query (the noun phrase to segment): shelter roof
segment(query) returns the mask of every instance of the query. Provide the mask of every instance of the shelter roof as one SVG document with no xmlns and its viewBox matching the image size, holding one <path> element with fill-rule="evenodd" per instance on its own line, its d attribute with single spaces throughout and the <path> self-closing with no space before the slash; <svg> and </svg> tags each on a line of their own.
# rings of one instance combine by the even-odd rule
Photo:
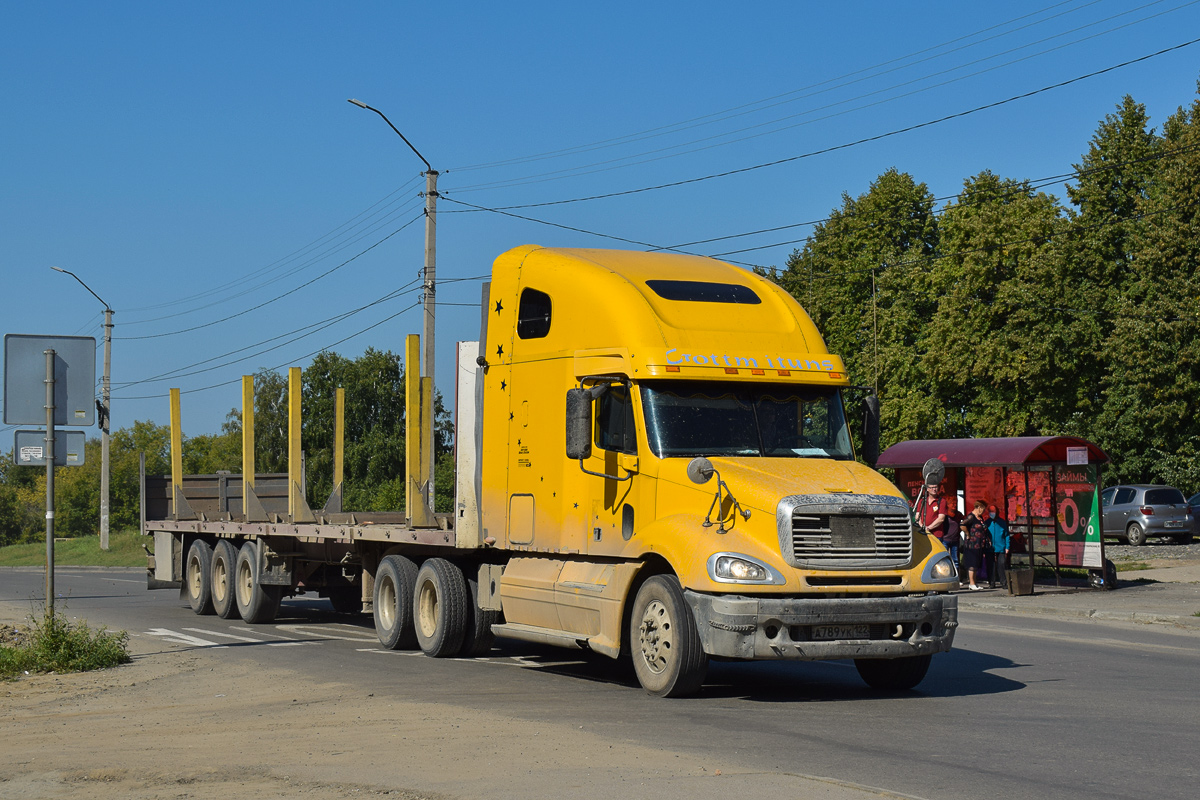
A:
<svg viewBox="0 0 1200 800">
<path fill-rule="evenodd" d="M 1046 463 L 1067 463 L 1067 447 L 1087 447 L 1089 463 L 1107 463 L 1110 459 L 1097 445 L 1083 438 L 1061 436 L 1057 437 L 1024 437 L 916 440 L 901 442 L 891 446 L 880 455 L 876 466 L 892 468 L 920 467 L 931 458 L 939 458 L 947 467 L 1018 465 Z"/>
</svg>

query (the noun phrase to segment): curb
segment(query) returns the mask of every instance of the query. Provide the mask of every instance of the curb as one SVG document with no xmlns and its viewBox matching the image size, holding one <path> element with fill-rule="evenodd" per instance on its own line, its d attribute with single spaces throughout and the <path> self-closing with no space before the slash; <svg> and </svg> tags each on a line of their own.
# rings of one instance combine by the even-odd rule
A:
<svg viewBox="0 0 1200 800">
<path fill-rule="evenodd" d="M 977 610 L 985 612 L 1015 614 L 1055 616 L 1072 619 L 1093 619 L 1098 621 L 1127 622 L 1142 624 L 1164 624 L 1200 630 L 1200 617 L 1173 615 L 1164 613 L 1141 611 L 1114 611 L 1091 608 L 1056 608 L 1044 606 L 1018 606 L 1013 604 L 977 602 L 959 603 L 959 609 Z"/>
</svg>

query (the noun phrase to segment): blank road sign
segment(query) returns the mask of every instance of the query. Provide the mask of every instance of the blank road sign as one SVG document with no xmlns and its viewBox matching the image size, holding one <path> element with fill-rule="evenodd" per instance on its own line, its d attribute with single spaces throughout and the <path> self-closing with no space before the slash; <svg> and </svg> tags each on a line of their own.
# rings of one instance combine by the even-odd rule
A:
<svg viewBox="0 0 1200 800">
<path fill-rule="evenodd" d="M 46 425 L 46 363 L 44 351 L 51 348 L 55 351 L 55 426 L 91 426 L 95 424 L 96 342 L 94 337 L 6 334 L 4 338 L 4 423 L 11 425 Z"/>
</svg>

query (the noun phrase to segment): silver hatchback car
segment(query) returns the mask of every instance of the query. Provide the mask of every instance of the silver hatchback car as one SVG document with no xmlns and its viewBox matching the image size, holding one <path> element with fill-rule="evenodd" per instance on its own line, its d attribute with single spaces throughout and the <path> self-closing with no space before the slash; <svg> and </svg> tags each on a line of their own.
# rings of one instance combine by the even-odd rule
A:
<svg viewBox="0 0 1200 800">
<path fill-rule="evenodd" d="M 1193 533 L 1193 519 L 1188 510 L 1188 504 L 1181 491 L 1173 487 L 1157 485 L 1120 485 L 1106 488 L 1101 495 L 1103 536 L 1119 538 L 1134 546 L 1143 545 L 1149 537 L 1169 537 L 1179 544 L 1190 544 Z"/>
</svg>

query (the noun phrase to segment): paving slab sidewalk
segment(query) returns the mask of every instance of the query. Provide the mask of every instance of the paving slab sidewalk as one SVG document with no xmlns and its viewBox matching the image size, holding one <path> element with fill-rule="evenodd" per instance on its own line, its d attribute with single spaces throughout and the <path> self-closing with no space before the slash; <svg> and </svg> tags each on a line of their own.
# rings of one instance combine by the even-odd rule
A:
<svg viewBox="0 0 1200 800">
<path fill-rule="evenodd" d="M 1200 631 L 1200 588 L 1200 563 L 1118 573 L 1118 589 L 1110 591 L 1097 590 L 1079 584 L 1058 586 L 1050 581 L 1035 585 L 1035 594 L 1027 596 L 1010 596 L 1002 589 L 958 593 L 960 609 L 1000 613 L 1035 614 L 1114 621 L 1165 624 Z"/>
</svg>

